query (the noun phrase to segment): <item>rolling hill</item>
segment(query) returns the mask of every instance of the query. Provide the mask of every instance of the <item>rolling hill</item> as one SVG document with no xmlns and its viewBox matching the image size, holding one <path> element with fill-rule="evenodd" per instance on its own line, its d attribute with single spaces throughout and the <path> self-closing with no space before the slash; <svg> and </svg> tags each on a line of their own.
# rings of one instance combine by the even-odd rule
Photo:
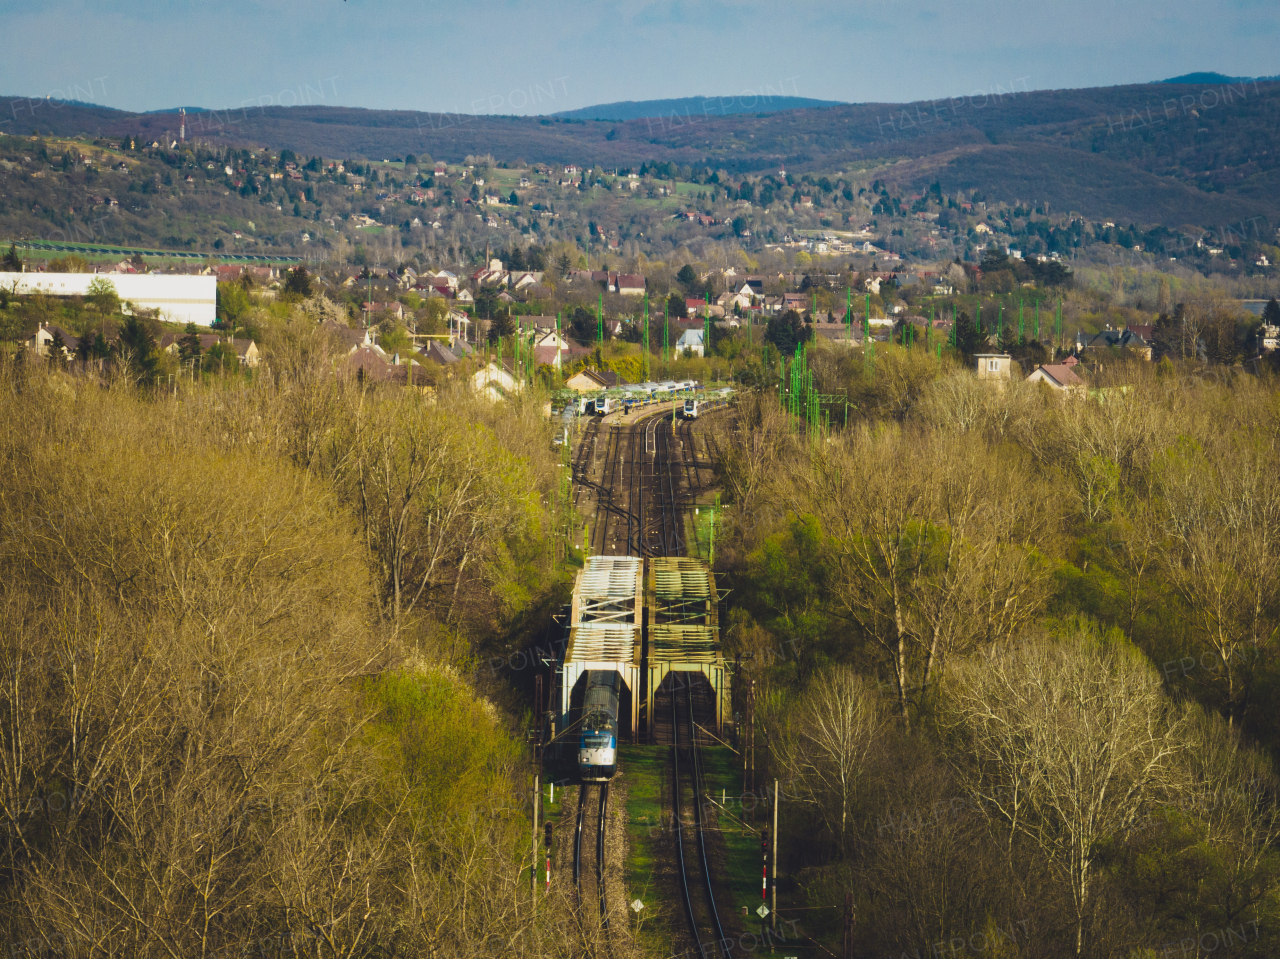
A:
<svg viewBox="0 0 1280 959">
<path fill-rule="evenodd" d="M 905 104 L 853 104 L 719 115 L 692 112 L 603 121 L 564 116 L 536 117 L 483 116 L 311 106 L 252 108 L 187 114 L 188 137 L 225 145 L 261 145 L 310 155 L 391 159 L 411 153 L 455 161 L 487 153 L 499 159 L 630 167 L 653 161 L 722 169 L 734 176 L 784 168 L 795 172 L 864 171 L 904 188 L 940 181 L 943 190 L 967 189 L 1075 210 L 1090 217 L 1120 217 L 1147 224 L 1220 226 L 1258 215 L 1280 222 L 1280 197 L 1270 188 L 1280 167 L 1280 82 L 1237 81 L 1205 84 L 1146 84 L 1092 89 L 993 93 Z M 176 114 L 140 114 L 52 101 L 0 97 L 0 132 L 136 136 L 146 141 L 177 137 Z"/>
</svg>

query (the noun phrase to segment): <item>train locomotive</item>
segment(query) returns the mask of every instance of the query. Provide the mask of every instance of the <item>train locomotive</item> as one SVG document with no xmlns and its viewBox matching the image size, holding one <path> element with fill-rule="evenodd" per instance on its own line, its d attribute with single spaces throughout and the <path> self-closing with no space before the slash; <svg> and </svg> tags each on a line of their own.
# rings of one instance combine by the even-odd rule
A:
<svg viewBox="0 0 1280 959">
<path fill-rule="evenodd" d="M 684 404 L 682 413 L 684 419 L 697 419 L 699 415 L 699 402 L 695 399 L 687 399 Z"/>
<path fill-rule="evenodd" d="M 585 675 L 585 687 L 582 709 L 582 724 L 578 757 L 580 777 L 583 782 L 608 782 L 614 776 L 616 769 L 619 700 L 622 680 L 617 671 L 588 671 Z"/>
</svg>

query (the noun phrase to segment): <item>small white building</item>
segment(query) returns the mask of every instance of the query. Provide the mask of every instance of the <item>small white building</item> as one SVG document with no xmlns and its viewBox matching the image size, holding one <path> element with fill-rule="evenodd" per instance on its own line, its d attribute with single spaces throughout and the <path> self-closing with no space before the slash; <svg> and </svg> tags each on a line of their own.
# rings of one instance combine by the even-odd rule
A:
<svg viewBox="0 0 1280 959">
<path fill-rule="evenodd" d="M 677 342 L 676 347 L 677 351 L 681 353 L 687 351 L 692 355 L 700 357 L 704 355 L 704 341 L 705 331 L 701 329 L 688 329 L 681 336 Z"/>
<path fill-rule="evenodd" d="M 495 401 L 509 396 L 522 389 L 523 384 L 517 381 L 510 371 L 496 361 L 490 361 L 487 365 L 476 371 L 472 377 L 472 385 L 475 390 L 490 399 Z"/>
<path fill-rule="evenodd" d="M 981 380 L 993 382 L 1002 388 L 1010 380 L 1012 357 L 1007 354 L 978 354 L 975 356 L 977 377 Z"/>
</svg>

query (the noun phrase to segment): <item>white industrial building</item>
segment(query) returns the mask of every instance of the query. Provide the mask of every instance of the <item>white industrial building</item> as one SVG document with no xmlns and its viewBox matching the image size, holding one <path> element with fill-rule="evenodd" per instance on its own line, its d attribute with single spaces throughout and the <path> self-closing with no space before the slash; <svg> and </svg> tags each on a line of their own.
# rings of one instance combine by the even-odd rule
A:
<svg viewBox="0 0 1280 959">
<path fill-rule="evenodd" d="M 0 272 L 0 287 L 21 294 L 42 294 L 54 296 L 86 296 L 91 282 L 104 278 L 112 283 L 120 300 L 139 309 L 158 310 L 161 319 L 178 323 L 194 323 L 201 326 L 211 326 L 216 317 L 216 277 L 195 275 L 58 273 L 22 272 Z"/>
</svg>

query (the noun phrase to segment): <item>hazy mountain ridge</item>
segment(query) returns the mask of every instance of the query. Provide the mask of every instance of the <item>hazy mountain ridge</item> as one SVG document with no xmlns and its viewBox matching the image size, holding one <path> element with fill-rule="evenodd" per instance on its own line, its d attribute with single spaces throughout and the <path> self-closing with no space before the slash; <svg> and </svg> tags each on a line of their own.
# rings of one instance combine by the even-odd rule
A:
<svg viewBox="0 0 1280 959">
<path fill-rule="evenodd" d="M 458 162 L 468 155 L 490 154 L 501 160 L 632 167 L 654 160 L 747 173 L 784 168 L 794 172 L 869 169 L 881 163 L 900 163 L 878 175 L 914 187 L 925 174 L 948 191 L 966 187 L 1077 210 L 1088 216 L 1120 216 L 1147 223 L 1220 225 L 1258 214 L 1280 220 L 1280 198 L 1265 187 L 1280 164 L 1280 83 L 1238 81 L 1200 86 L 1158 83 L 1104 88 L 1003 93 L 902 104 L 850 104 L 763 114 L 682 115 L 603 121 L 558 117 L 478 116 L 317 106 L 250 108 L 187 114 L 187 137 L 222 144 L 256 144 L 327 157 L 397 158 L 410 153 Z M 47 101 L 0 98 L 0 131 L 28 134 L 34 129 L 64 135 L 136 136 L 145 141 L 177 138 L 176 114 L 142 114 Z"/>
<path fill-rule="evenodd" d="M 1252 82 L 1256 81 L 1261 82 L 1280 80 L 1280 76 L 1256 77 L 1231 77 L 1216 72 L 1208 71 L 1206 72 L 1195 72 L 1164 80 L 1159 82 L 1170 84 L 1203 84 Z"/>
<path fill-rule="evenodd" d="M 553 117 L 615 121 L 677 116 L 694 116 L 705 117 L 752 113 L 767 113 L 798 109 L 813 109 L 845 105 L 845 101 L 825 100 L 791 96 L 753 94 L 736 96 L 705 96 L 639 101 L 621 101 L 554 113 Z"/>
</svg>

